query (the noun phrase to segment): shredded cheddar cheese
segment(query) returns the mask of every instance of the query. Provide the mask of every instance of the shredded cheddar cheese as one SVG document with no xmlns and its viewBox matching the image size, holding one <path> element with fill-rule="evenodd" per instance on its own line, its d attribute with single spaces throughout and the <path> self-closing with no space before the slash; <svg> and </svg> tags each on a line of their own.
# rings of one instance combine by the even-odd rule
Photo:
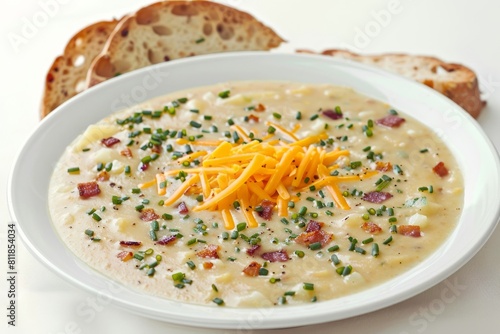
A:
<svg viewBox="0 0 500 334">
<path fill-rule="evenodd" d="M 200 159 L 199 167 L 189 167 L 178 169 L 171 169 L 157 175 L 156 180 L 139 185 L 140 188 L 147 187 L 157 184 L 159 195 L 166 195 L 166 187 L 160 188 L 160 183 L 166 184 L 166 179 L 182 173 L 187 176 L 184 182 L 165 200 L 164 205 L 169 206 L 180 200 L 184 194 L 201 195 L 202 199 L 192 211 L 215 210 L 220 212 L 226 229 L 234 228 L 234 215 L 240 215 L 232 205 L 235 200 L 241 205 L 241 211 L 249 228 L 258 226 L 253 209 L 265 200 L 277 204 L 278 215 L 285 218 L 288 214 L 288 201 L 292 198 L 291 193 L 304 191 L 311 188 L 327 190 L 336 206 L 344 210 L 350 210 L 349 205 L 339 189 L 338 183 L 357 181 L 374 176 L 378 171 L 365 171 L 357 175 L 341 176 L 330 176 L 330 169 L 338 167 L 335 163 L 338 159 L 349 155 L 349 151 L 337 149 L 328 152 L 324 147 L 317 145 L 319 141 L 326 139 L 326 134 L 313 135 L 299 139 L 294 133 L 299 127 L 289 130 L 282 126 L 271 122 L 265 124 L 272 126 L 289 142 L 273 139 L 274 134 L 270 133 L 261 140 L 252 140 L 247 133 L 251 132 L 236 124 L 230 128 L 239 134 L 241 140 L 236 143 L 220 140 L 211 152 L 204 150 L 193 152 L 179 159 L 179 163 Z M 193 141 L 192 145 L 209 146 L 216 142 Z M 177 143 L 184 143 L 185 139 L 179 139 Z"/>
</svg>

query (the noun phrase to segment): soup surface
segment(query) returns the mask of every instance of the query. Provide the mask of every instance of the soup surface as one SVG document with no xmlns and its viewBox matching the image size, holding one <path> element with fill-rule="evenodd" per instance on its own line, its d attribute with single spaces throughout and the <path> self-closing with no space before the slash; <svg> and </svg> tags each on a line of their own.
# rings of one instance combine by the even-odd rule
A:
<svg viewBox="0 0 500 334">
<path fill-rule="evenodd" d="M 117 113 L 91 126 L 69 146 L 57 164 L 50 184 L 49 207 L 55 228 L 68 248 L 89 266 L 123 284 L 152 295 L 185 302 L 218 306 L 253 307 L 318 302 L 354 293 L 392 279 L 420 262 L 439 247 L 453 230 L 460 215 L 463 198 L 462 176 L 450 151 L 432 131 L 399 110 L 344 87 L 283 82 L 231 82 L 167 95 Z"/>
</svg>

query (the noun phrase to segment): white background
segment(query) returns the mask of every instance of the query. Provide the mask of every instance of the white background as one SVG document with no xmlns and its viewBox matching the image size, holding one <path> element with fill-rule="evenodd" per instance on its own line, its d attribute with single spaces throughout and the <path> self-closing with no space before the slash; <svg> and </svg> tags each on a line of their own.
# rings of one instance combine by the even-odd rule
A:
<svg viewBox="0 0 500 334">
<path fill-rule="evenodd" d="M 6 203 L 6 183 L 15 154 L 38 123 L 38 113 L 45 75 L 54 58 L 62 52 L 65 44 L 73 34 L 90 23 L 121 16 L 151 2 L 140 0 L 25 0 L 4 2 L 0 11 L 0 111 L 1 115 L 0 126 L 0 255 L 0 328 L 2 333 L 163 333 L 234 333 L 238 331 L 201 329 L 172 325 L 135 316 L 68 284 L 37 261 L 24 246 L 21 240 L 17 240 L 17 327 L 7 327 L 7 270 L 6 225 L 10 220 Z M 225 0 L 220 2 L 249 12 L 270 26 L 289 42 L 279 50 L 290 53 L 297 48 L 306 48 L 317 51 L 327 48 L 352 48 L 365 53 L 400 52 L 437 56 L 445 60 L 465 64 L 476 71 L 488 105 L 478 120 L 496 146 L 500 149 L 500 47 L 498 41 L 500 30 L 500 2 L 485 0 L 468 1 L 464 0 L 372 0 L 368 1 L 328 0 Z M 500 268 L 499 264 L 500 232 L 498 228 L 476 256 L 456 273 L 440 284 L 406 301 L 379 311 L 345 320 L 302 328 L 267 331 L 244 331 L 259 333 L 429 333 L 497 332 L 500 327 Z M 23 35 L 28 22 L 37 24 L 29 35 Z M 19 44 L 11 43 L 14 35 L 26 38 Z M 362 30 L 370 33 L 363 37 Z"/>
</svg>

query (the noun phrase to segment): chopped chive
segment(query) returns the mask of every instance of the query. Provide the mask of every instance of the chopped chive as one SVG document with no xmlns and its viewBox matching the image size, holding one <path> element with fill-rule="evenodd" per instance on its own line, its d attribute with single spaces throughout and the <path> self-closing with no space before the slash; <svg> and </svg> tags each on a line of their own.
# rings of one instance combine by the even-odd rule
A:
<svg viewBox="0 0 500 334">
<path fill-rule="evenodd" d="M 362 166 L 362 162 L 360 161 L 354 161 L 350 163 L 350 167 L 353 169 L 354 169 L 358 168 Z"/>
<path fill-rule="evenodd" d="M 284 294 L 284 296 L 295 296 L 296 292 L 295 294 L 295 291 L 286 291 Z"/>
<path fill-rule="evenodd" d="M 369 238 L 368 238 L 362 241 L 362 244 L 367 244 L 372 242 L 375 240 L 371 237 Z"/>
<path fill-rule="evenodd" d="M 243 223 L 238 223 L 237 226 L 237 231 L 240 232 L 246 229 L 247 225 L 246 222 L 241 222 Z"/>
<path fill-rule="evenodd" d="M 277 129 L 272 126 L 269 126 L 267 130 L 268 133 L 271 134 L 275 133 L 276 130 Z"/>
<path fill-rule="evenodd" d="M 390 217 L 388 220 L 389 223 L 393 223 L 397 222 L 397 218 L 395 217 Z"/>
<path fill-rule="evenodd" d="M 159 231 L 159 225 L 158 221 L 155 220 L 151 222 L 150 225 L 152 230 L 155 231 Z"/>
<path fill-rule="evenodd" d="M 421 149 L 419 152 L 421 153 L 425 153 L 429 151 L 427 148 L 423 148 L 425 149 Z"/>
<path fill-rule="evenodd" d="M 99 221 L 98 222 L 102 220 L 102 219 L 98 214 L 94 212 L 92 215 L 92 217 L 95 221 Z"/>
<path fill-rule="evenodd" d="M 78 167 L 71 167 L 73 168 L 68 168 L 67 171 L 68 173 L 73 174 L 79 174 L 80 172 L 80 168 Z"/>
<path fill-rule="evenodd" d="M 218 292 L 219 291 L 216 285 L 214 284 L 211 285 L 213 291 Z"/>
<path fill-rule="evenodd" d="M 312 250 L 316 250 L 321 249 L 322 245 L 321 242 L 313 242 L 315 243 L 311 243 L 309 246 L 310 249 Z"/>
<path fill-rule="evenodd" d="M 90 230 L 91 229 L 86 229 L 85 232 L 86 235 L 90 237 L 92 237 L 94 235 L 94 231 Z"/>
<path fill-rule="evenodd" d="M 401 168 L 399 165 L 394 165 L 393 170 L 396 174 L 402 175 L 403 173 L 402 169 Z"/>
<path fill-rule="evenodd" d="M 271 277 L 269 280 L 269 282 L 272 284 L 276 284 L 274 283 L 278 282 L 282 280 L 279 278 Z"/>
<path fill-rule="evenodd" d="M 197 122 L 192 120 L 191 122 L 190 120 L 190 124 L 189 122 L 190 126 L 191 126 L 195 128 L 201 128 L 202 124 L 201 124 Z"/>
<path fill-rule="evenodd" d="M 265 268 L 261 267 L 259 270 L 259 276 L 267 276 L 269 274 L 269 270 Z"/>
<path fill-rule="evenodd" d="M 303 258 L 305 254 L 304 252 L 300 250 L 296 250 L 295 252 L 294 250 L 294 254 L 298 256 L 299 258 Z"/>
<path fill-rule="evenodd" d="M 230 95 L 230 90 L 226 90 L 221 92 L 217 95 L 221 98 L 224 99 L 229 97 Z"/>
<path fill-rule="evenodd" d="M 174 281 L 181 281 L 185 278 L 185 274 L 181 272 L 178 272 L 171 275 L 171 276 Z"/>
<path fill-rule="evenodd" d="M 389 229 L 391 233 L 397 233 L 397 225 L 391 225 Z"/>
<path fill-rule="evenodd" d="M 388 245 L 393 240 L 392 235 L 390 236 L 385 240 L 383 242 L 384 245 Z"/>
<path fill-rule="evenodd" d="M 301 120 L 302 118 L 302 114 L 299 110 L 296 114 L 296 120 Z"/>
<path fill-rule="evenodd" d="M 199 44 L 205 41 L 205 37 L 204 39 L 203 37 L 198 39 L 194 42 L 197 44 Z"/>
<path fill-rule="evenodd" d="M 319 116 L 319 114 L 315 114 L 311 116 L 310 119 L 312 121 L 316 120 Z"/>
<path fill-rule="evenodd" d="M 149 233 L 149 237 L 150 235 L 151 240 L 156 241 L 157 241 L 157 235 L 155 230 L 150 230 Z"/>
<path fill-rule="evenodd" d="M 379 254 L 379 247 L 377 243 L 374 243 L 372 246 L 371 255 L 375 257 L 377 257 Z"/>
<path fill-rule="evenodd" d="M 353 266 L 349 265 L 345 267 L 342 272 L 342 276 L 346 276 L 350 274 L 352 271 L 352 267 Z"/>
<path fill-rule="evenodd" d="M 337 255 L 336 254 L 332 254 L 330 258 L 333 264 L 336 265 L 340 264 L 340 260 L 339 260 Z"/>
<path fill-rule="evenodd" d="M 331 252 L 338 251 L 339 250 L 339 246 L 337 245 L 333 245 L 335 246 L 332 246 L 327 249 L 329 251 L 327 252 Z"/>
<path fill-rule="evenodd" d="M 173 218 L 174 217 L 170 214 L 164 213 L 162 216 L 163 219 L 166 220 L 172 220 Z"/>
<path fill-rule="evenodd" d="M 304 216 L 307 212 L 307 208 L 306 206 L 302 206 L 298 213 L 300 216 Z"/>
<path fill-rule="evenodd" d="M 274 118 L 279 119 L 281 119 L 282 116 L 280 116 L 282 115 L 276 112 L 272 112 L 274 113 L 272 114 Z"/>
<path fill-rule="evenodd" d="M 314 284 L 312 283 L 303 283 L 303 288 L 304 290 L 313 291 L 314 289 Z"/>
</svg>

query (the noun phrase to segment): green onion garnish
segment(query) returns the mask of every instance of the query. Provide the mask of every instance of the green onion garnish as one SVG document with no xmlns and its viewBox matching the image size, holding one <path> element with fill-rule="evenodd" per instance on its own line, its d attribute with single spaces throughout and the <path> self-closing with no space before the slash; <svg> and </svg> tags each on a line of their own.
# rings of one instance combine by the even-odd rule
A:
<svg viewBox="0 0 500 334">
<path fill-rule="evenodd" d="M 382 242 L 384 243 L 382 244 L 387 245 L 391 242 L 392 242 L 393 239 L 392 236 L 390 236 L 385 240 Z"/>
<path fill-rule="evenodd" d="M 80 172 L 80 168 L 78 167 L 71 167 L 73 168 L 68 168 L 67 172 L 71 174 L 79 174 Z"/>
<path fill-rule="evenodd" d="M 230 95 L 230 90 L 225 90 L 227 91 L 223 91 L 218 94 L 219 97 L 224 99 L 229 97 Z"/>
<path fill-rule="evenodd" d="M 371 252 L 372 256 L 377 257 L 379 254 L 379 247 L 377 243 L 374 243 L 372 246 L 372 250 Z"/>
</svg>

